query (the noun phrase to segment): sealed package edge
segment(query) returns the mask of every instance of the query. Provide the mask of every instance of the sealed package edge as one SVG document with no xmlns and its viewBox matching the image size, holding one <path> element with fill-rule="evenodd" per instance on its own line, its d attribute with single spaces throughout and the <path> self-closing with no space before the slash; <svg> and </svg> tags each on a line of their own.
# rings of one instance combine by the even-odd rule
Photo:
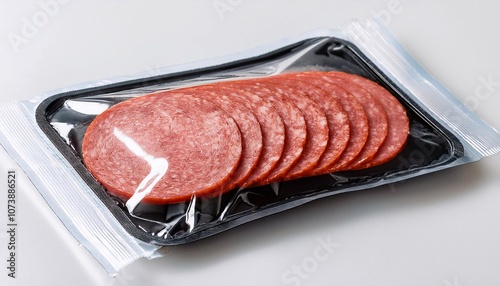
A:
<svg viewBox="0 0 500 286">
<path fill-rule="evenodd" d="M 421 69 L 387 30 L 375 20 L 352 22 L 337 30 L 320 31 L 285 40 L 238 55 L 185 66 L 166 69 L 154 77 L 140 75 L 52 93 L 29 101 L 16 102 L 0 107 L 0 143 L 22 168 L 50 206 L 69 230 L 111 274 L 140 257 L 154 257 L 159 247 L 192 242 L 274 213 L 280 212 L 323 197 L 349 191 L 363 190 L 475 161 L 500 151 L 500 135 L 459 102 L 452 94 Z"/>
</svg>

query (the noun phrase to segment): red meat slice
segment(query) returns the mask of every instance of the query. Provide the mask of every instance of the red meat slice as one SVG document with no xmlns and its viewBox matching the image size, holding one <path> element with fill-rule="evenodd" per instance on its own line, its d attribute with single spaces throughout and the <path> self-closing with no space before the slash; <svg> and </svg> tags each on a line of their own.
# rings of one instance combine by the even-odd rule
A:
<svg viewBox="0 0 500 286">
<path fill-rule="evenodd" d="M 267 78 L 258 79 L 258 85 L 275 90 L 276 94 L 294 103 L 302 113 L 306 121 L 307 139 L 302 155 L 283 178 L 283 180 L 289 180 L 305 176 L 310 173 L 312 169 L 316 166 L 320 158 L 324 152 L 327 146 L 329 129 L 327 119 L 325 114 L 315 101 L 310 98 L 302 91 L 288 86 L 282 83 L 278 80 L 274 80 L 274 76 Z"/>
<path fill-rule="evenodd" d="M 345 90 L 336 85 L 329 83 L 322 73 L 308 72 L 296 73 L 296 77 L 324 90 L 332 96 L 342 107 L 347 114 L 350 125 L 350 136 L 349 141 L 345 149 L 339 159 L 332 164 L 322 169 L 324 173 L 329 173 L 342 170 L 348 164 L 361 152 L 368 138 L 368 134 L 369 130 L 367 116 L 362 106 L 356 98 Z"/>
<path fill-rule="evenodd" d="M 247 178 L 238 185 L 238 187 L 246 187 L 254 185 L 264 179 L 274 168 L 278 163 L 283 153 L 285 142 L 285 128 L 283 120 L 272 104 L 264 100 L 256 94 L 229 86 L 229 82 L 221 82 L 212 84 L 187 88 L 199 91 L 214 91 L 232 98 L 249 109 L 253 113 L 260 124 L 262 133 L 263 147 L 261 155 L 256 167 Z M 178 90 L 182 91 L 183 89 Z"/>
<path fill-rule="evenodd" d="M 329 132 L 328 141 L 324 153 L 320 158 L 316 166 L 310 171 L 308 175 L 313 175 L 324 174 L 326 170 L 338 160 L 348 144 L 350 136 L 350 129 L 347 114 L 337 100 L 326 91 L 318 87 L 311 84 L 306 80 L 299 77 L 295 74 L 283 74 L 275 77 L 275 81 L 279 81 L 288 86 L 299 90 L 303 92 L 317 104 L 321 108 L 325 115 L 327 120 Z"/>
<path fill-rule="evenodd" d="M 367 116 L 369 129 L 369 134 L 365 145 L 359 154 L 355 157 L 356 158 L 344 167 L 346 169 L 354 169 L 358 166 L 373 159 L 376 153 L 387 137 L 388 131 L 388 126 L 387 117 L 384 109 L 377 99 L 364 89 L 358 85 L 354 84 L 350 81 L 346 79 L 338 77 L 331 73 L 321 73 L 327 81 L 344 89 L 356 98 L 357 98 L 364 110 Z"/>
<path fill-rule="evenodd" d="M 188 89 L 184 89 L 183 92 L 192 96 L 205 99 L 221 108 L 233 118 L 238 126 L 242 137 L 242 153 L 241 160 L 238 167 L 232 177 L 227 184 L 226 189 L 231 189 L 239 185 L 249 177 L 256 167 L 262 152 L 263 144 L 262 133 L 259 122 L 253 113 L 234 98 L 225 94 L 225 91 L 208 90 L 202 93 L 198 92 L 192 92 Z"/>
<path fill-rule="evenodd" d="M 189 200 L 194 196 L 216 195 L 226 190 L 224 188 L 239 164 L 242 152 L 240 132 L 234 120 L 225 112 L 205 100 L 178 93 L 164 93 L 160 92 L 128 100 L 115 105 L 96 117 L 87 129 L 82 145 L 84 163 L 97 180 L 112 194 L 119 197 L 148 203 L 161 204 L 175 203 Z"/>
<path fill-rule="evenodd" d="M 400 102 L 386 89 L 374 82 L 360 76 L 339 72 L 329 72 L 329 76 L 332 76 L 345 79 L 346 80 L 353 84 L 358 85 L 373 95 L 380 103 L 386 112 L 388 124 L 388 133 L 387 137 L 382 145 L 378 150 L 373 159 L 355 166 L 351 169 L 363 169 L 383 164 L 396 157 L 406 144 L 409 131 L 409 121 L 404 108 Z"/>
<path fill-rule="evenodd" d="M 306 142 L 307 137 L 306 122 L 300 110 L 290 100 L 275 89 L 273 85 L 269 86 L 259 84 L 261 80 L 242 80 L 224 84 L 239 91 L 240 90 L 247 91 L 258 96 L 273 105 L 283 120 L 285 128 L 285 143 L 282 155 L 278 163 L 266 177 L 255 183 L 261 185 L 267 184 L 273 182 L 280 181 L 284 176 L 293 166 L 302 155 Z"/>
</svg>

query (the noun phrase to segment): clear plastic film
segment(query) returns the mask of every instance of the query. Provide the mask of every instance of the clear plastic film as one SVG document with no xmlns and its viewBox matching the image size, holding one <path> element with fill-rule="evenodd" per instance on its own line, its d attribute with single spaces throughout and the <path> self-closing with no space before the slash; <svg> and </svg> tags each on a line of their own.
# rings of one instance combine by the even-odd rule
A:
<svg viewBox="0 0 500 286">
<path fill-rule="evenodd" d="M 500 151 L 500 135 L 465 107 L 446 89 L 421 69 L 387 30 L 374 20 L 352 22 L 339 29 L 319 31 L 284 40 L 237 55 L 184 66 L 161 70 L 153 77 L 140 75 L 112 80 L 90 87 L 82 86 L 48 94 L 30 101 L 15 102 L 0 107 L 0 143 L 19 164 L 67 228 L 99 261 L 111 274 L 140 257 L 153 257 L 160 246 L 181 244 L 204 238 L 256 219 L 292 208 L 319 198 L 349 191 L 362 190 L 407 179 L 454 166 L 475 161 Z M 168 170 L 169 162 L 153 156 L 129 135 L 118 129 L 113 133 L 134 155 L 142 160 L 149 171 L 135 184 L 136 193 L 127 199 L 115 195 L 100 184 L 83 163 L 82 144 L 87 129 L 96 117 L 120 102 L 157 92 L 218 82 L 262 77 L 300 71 L 339 71 L 359 75 L 376 82 L 385 88 L 403 104 L 410 121 L 410 132 L 405 146 L 396 158 L 383 165 L 363 170 L 338 172 L 248 188 L 234 188 L 216 196 L 196 196 L 181 202 L 159 204 L 143 202 L 145 198 Z"/>
</svg>

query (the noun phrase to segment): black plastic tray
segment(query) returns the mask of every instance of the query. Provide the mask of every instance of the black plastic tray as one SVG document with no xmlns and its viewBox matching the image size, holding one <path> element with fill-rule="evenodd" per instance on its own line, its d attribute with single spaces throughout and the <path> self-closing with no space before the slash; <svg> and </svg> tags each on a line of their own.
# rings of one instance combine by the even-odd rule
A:
<svg viewBox="0 0 500 286">
<path fill-rule="evenodd" d="M 322 197 L 348 191 L 370 188 L 382 184 L 390 179 L 406 178 L 411 174 L 423 169 L 429 169 L 448 164 L 463 156 L 463 147 L 459 140 L 413 102 L 410 96 L 406 94 L 386 76 L 351 43 L 337 38 L 314 38 L 279 49 L 264 55 L 206 68 L 121 82 L 99 87 L 73 91 L 55 95 L 42 102 L 37 109 L 36 118 L 40 127 L 95 193 L 104 203 L 130 234 L 145 242 L 161 245 L 173 245 L 185 243 L 207 237 L 261 217 L 276 213 Z M 132 214 L 126 209 L 125 204 L 121 199 L 110 196 L 92 176 L 81 161 L 81 143 L 87 127 L 96 115 L 95 109 L 103 110 L 123 100 L 157 90 L 167 88 L 173 83 L 177 85 L 185 82 L 194 83 L 214 76 L 241 74 L 248 70 L 248 74 L 258 75 L 269 63 L 278 62 L 314 46 L 296 60 L 284 71 L 311 70 L 336 70 L 360 75 L 377 82 L 389 90 L 406 108 L 410 121 L 410 132 L 407 144 L 398 157 L 383 165 L 360 171 L 349 171 L 300 179 L 281 183 L 273 187 L 269 185 L 261 187 L 230 191 L 219 197 L 210 199 L 200 198 L 195 201 L 170 205 L 157 205 L 139 204 Z M 195 219 L 185 220 L 188 208 Z"/>
</svg>

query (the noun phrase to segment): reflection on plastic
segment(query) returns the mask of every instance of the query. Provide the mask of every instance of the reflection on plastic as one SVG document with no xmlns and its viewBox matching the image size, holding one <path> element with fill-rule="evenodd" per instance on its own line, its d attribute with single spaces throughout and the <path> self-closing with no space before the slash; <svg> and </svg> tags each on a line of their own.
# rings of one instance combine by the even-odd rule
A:
<svg viewBox="0 0 500 286">
<path fill-rule="evenodd" d="M 131 138 L 126 135 L 121 131 L 117 128 L 114 128 L 113 133 L 116 137 L 119 140 L 133 153 L 137 156 L 143 159 L 150 165 L 151 169 L 150 173 L 144 178 L 134 192 L 134 195 L 125 203 L 130 213 L 136 208 L 136 207 L 144 198 L 147 195 L 151 192 L 154 187 L 165 174 L 167 172 L 169 164 L 166 158 L 156 158 L 146 152 Z"/>
<path fill-rule="evenodd" d="M 108 109 L 110 105 L 105 103 L 99 102 L 78 101 L 74 100 L 68 100 L 65 104 L 71 109 L 82 114 L 86 114 L 97 115 L 103 112 L 107 109 Z"/>
<path fill-rule="evenodd" d="M 62 122 L 54 122 L 52 123 L 51 123 L 55 130 L 61 134 L 70 134 L 71 130 L 73 130 L 74 126 L 73 124 L 70 124 Z M 71 142 L 68 135 L 63 138 L 65 140 L 67 144 L 71 144 Z"/>
</svg>

